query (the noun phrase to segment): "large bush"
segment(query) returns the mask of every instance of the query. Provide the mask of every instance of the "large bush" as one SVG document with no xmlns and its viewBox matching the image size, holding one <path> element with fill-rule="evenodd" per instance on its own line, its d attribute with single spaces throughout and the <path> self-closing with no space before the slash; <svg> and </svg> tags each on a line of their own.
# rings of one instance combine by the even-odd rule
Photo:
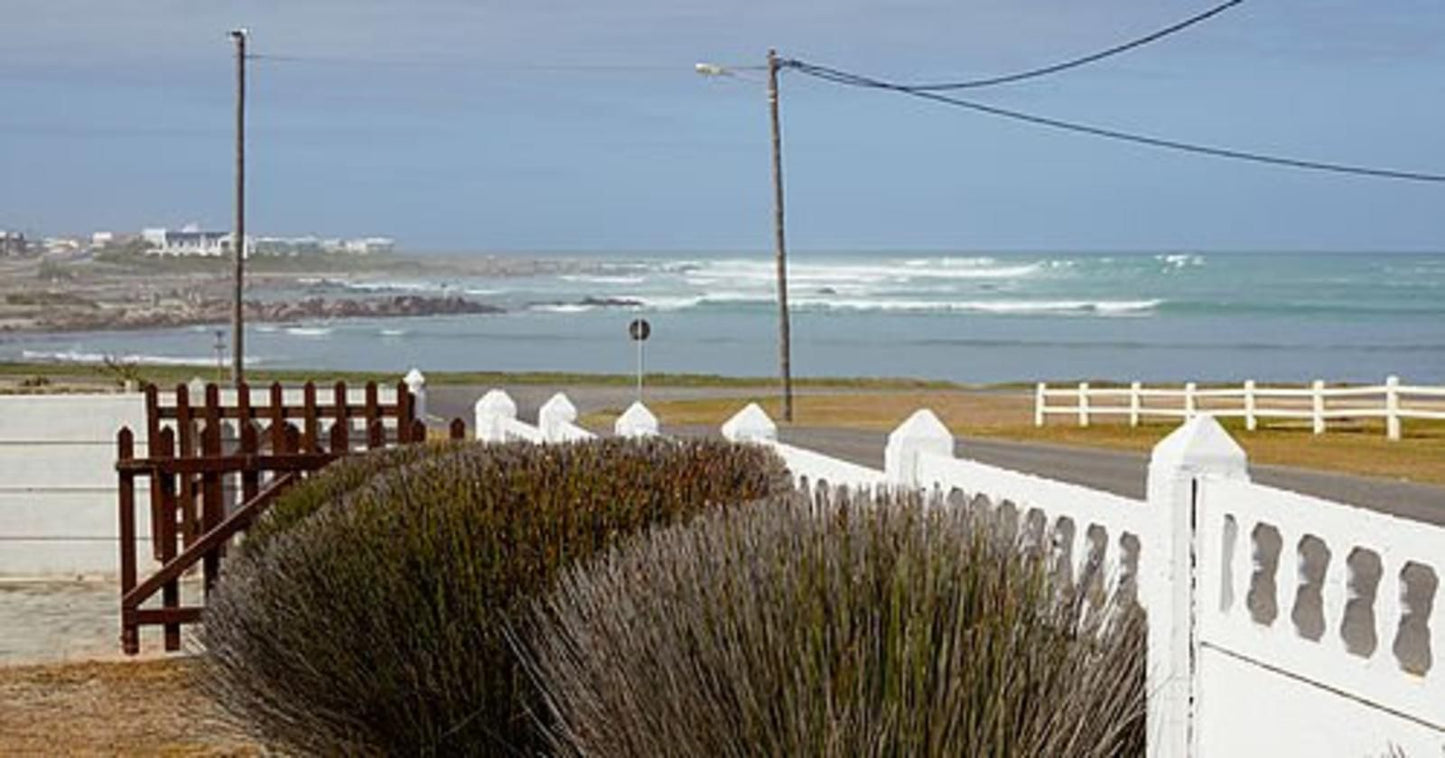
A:
<svg viewBox="0 0 1445 758">
<path fill-rule="evenodd" d="M 252 552 L 263 550 L 280 534 L 285 533 L 325 505 L 342 500 L 374 481 L 381 475 L 393 469 L 411 464 L 423 458 L 446 454 L 449 448 L 455 449 L 455 443 L 430 443 L 405 445 L 360 453 L 337 459 L 327 466 L 322 474 L 311 477 L 288 489 L 247 531 L 242 549 Z"/>
<path fill-rule="evenodd" d="M 789 486 L 780 462 L 765 449 L 706 442 L 629 442 L 612 440 L 560 446 L 511 445 L 442 447 L 412 462 L 389 467 L 359 488 L 350 469 L 338 469 L 337 499 L 267 535 L 265 549 L 246 550 L 229 564 L 206 613 L 201 642 L 206 648 L 203 685 L 237 720 L 274 746 L 301 753 L 499 754 L 536 752 L 538 707 L 530 681 L 508 645 L 508 622 L 570 563 L 586 558 L 651 525 L 676 523 L 711 508 L 762 498 Z"/>
<path fill-rule="evenodd" d="M 546 600 L 534 606 L 527 659 L 545 694 L 552 723 L 550 747 L 560 754 L 599 756 L 1094 756 L 1143 755 L 1145 630 L 1138 608 L 1111 603 L 1095 609 L 1054 578 L 1045 558 L 1029 554 L 1000 521 L 979 511 L 925 504 L 913 496 L 838 506 L 795 498 L 709 515 L 681 528 L 656 531 L 592 565 L 569 571 Z"/>
</svg>

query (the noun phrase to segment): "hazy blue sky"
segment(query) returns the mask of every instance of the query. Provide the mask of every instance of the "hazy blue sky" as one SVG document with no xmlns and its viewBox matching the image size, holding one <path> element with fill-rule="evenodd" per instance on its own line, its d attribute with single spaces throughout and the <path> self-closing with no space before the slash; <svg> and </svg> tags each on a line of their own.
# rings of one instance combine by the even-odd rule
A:
<svg viewBox="0 0 1445 758">
<path fill-rule="evenodd" d="M 255 53 L 330 59 L 322 61 L 257 60 L 252 64 L 250 226 L 259 234 L 396 235 L 407 248 L 519 250 L 612 249 L 765 249 L 770 245 L 766 113 L 761 80 L 705 80 L 691 72 L 696 60 L 757 65 L 770 45 L 790 56 L 861 72 L 908 79 L 986 75 L 1039 65 L 1115 43 L 1207 8 L 1213 3 L 1130 0 L 767 0 L 581 0 L 381 2 L 377 0 L 3 0 L 0 54 L 0 226 L 48 234 L 199 222 L 225 229 L 231 202 L 231 62 L 227 28 L 249 25 Z M 1445 249 L 1445 187 L 1334 177 L 1183 156 L 1036 129 L 883 93 L 845 89 L 790 73 L 783 81 L 790 238 L 795 248 L 1102 249 Z M 972 93 L 977 99 L 1043 114 L 1195 141 L 1330 160 L 1445 172 L 1445 4 L 1437 0 L 1253 0 L 1164 43 L 1047 80 Z"/>
</svg>

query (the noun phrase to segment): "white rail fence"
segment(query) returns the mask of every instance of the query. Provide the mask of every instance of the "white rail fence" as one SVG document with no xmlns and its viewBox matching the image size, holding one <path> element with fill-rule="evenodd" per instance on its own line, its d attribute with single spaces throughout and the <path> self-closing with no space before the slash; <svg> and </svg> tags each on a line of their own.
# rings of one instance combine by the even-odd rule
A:
<svg viewBox="0 0 1445 758">
<path fill-rule="evenodd" d="M 1265 387 L 1250 379 L 1237 388 L 1199 388 L 1196 383 L 1186 383 L 1182 388 L 1148 387 L 1137 381 L 1126 388 L 1095 388 L 1086 383 L 1056 387 L 1039 382 L 1035 392 L 1035 426 L 1044 426 L 1049 416 L 1066 416 L 1077 420 L 1078 426 L 1087 427 L 1095 416 L 1127 416 L 1131 427 L 1148 418 L 1185 419 L 1206 413 L 1214 416 L 1244 418 L 1247 430 L 1255 431 L 1262 420 L 1277 419 L 1309 420 L 1314 434 L 1325 434 L 1331 420 L 1384 418 L 1387 438 L 1398 441 L 1402 435 L 1402 422 L 1407 419 L 1445 420 L 1445 387 L 1403 385 L 1397 377 L 1389 376 L 1383 385 L 1330 387 L 1318 379 L 1308 387 Z"/>
<path fill-rule="evenodd" d="M 1017 521 L 1025 541 L 1047 548 L 1065 581 L 1089 580 L 1134 597 L 1148 612 L 1148 755 L 1154 758 L 1249 755 L 1322 756 L 1441 755 L 1445 748 L 1445 662 L 1445 601 L 1439 598 L 1439 572 L 1445 565 L 1445 529 L 1250 483 L 1244 452 L 1212 417 L 1196 414 L 1154 448 L 1148 468 L 1147 496 L 1141 501 L 957 457 L 954 437 L 931 411 L 920 410 L 889 435 L 881 471 L 777 441 L 777 428 L 761 409 L 751 404 L 722 426 L 726 439 L 770 446 L 802 483 L 869 487 L 890 486 L 936 489 L 964 507 L 990 507 Z M 649 420 L 654 434 L 657 419 L 637 405 L 628 414 Z M 529 433 L 508 438 L 540 439 L 544 422 Z"/>
</svg>

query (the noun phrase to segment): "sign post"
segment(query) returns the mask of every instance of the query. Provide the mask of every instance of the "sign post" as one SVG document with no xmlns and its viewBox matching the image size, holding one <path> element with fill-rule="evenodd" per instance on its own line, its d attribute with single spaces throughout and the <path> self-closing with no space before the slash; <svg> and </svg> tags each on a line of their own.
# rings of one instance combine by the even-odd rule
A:
<svg viewBox="0 0 1445 758">
<path fill-rule="evenodd" d="M 643 395 L 644 353 L 644 343 L 650 337 L 651 329 L 648 321 L 638 317 L 629 324 L 628 331 L 630 338 L 636 343 L 637 351 L 637 401 L 642 403 Z"/>
</svg>

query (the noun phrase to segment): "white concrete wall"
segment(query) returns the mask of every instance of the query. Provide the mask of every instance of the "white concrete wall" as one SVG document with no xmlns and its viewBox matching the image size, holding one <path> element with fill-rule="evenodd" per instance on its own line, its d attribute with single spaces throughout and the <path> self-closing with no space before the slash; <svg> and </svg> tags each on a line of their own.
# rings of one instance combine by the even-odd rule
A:
<svg viewBox="0 0 1445 758">
<path fill-rule="evenodd" d="M 0 577 L 40 577 L 118 574 L 118 508 L 115 435 L 122 426 L 130 426 L 136 435 L 136 455 L 146 455 L 144 397 L 138 393 L 129 394 L 0 396 Z M 145 477 L 137 480 L 137 532 L 141 539 L 138 551 L 143 562 L 150 556 L 149 490 Z"/>
</svg>

